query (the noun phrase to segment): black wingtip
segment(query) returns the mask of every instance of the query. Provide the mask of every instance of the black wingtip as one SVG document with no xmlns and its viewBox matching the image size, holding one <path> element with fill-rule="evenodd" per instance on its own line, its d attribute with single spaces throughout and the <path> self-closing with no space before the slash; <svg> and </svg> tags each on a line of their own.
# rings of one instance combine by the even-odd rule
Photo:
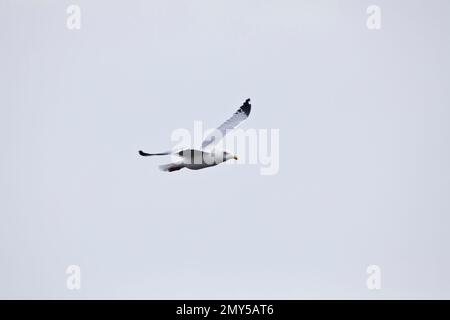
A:
<svg viewBox="0 0 450 320">
<path fill-rule="evenodd" d="M 246 99 L 244 103 L 241 107 L 241 110 L 247 115 L 245 116 L 249 116 L 251 109 L 250 98 Z"/>
<path fill-rule="evenodd" d="M 139 150 L 139 154 L 142 156 L 146 156 L 147 154 L 141 150 Z"/>
</svg>

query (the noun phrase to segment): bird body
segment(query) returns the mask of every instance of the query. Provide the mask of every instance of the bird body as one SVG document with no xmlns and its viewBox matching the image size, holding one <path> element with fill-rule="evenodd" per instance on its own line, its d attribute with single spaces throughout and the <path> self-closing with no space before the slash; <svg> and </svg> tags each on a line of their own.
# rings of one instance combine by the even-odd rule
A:
<svg viewBox="0 0 450 320">
<path fill-rule="evenodd" d="M 164 171 L 171 172 L 185 168 L 193 170 L 197 170 L 215 166 L 231 159 L 238 160 L 237 156 L 225 151 L 216 151 L 208 152 L 203 150 L 189 149 L 185 149 L 180 151 L 170 151 L 158 153 L 147 153 L 142 151 L 138 151 L 141 156 L 152 156 L 175 155 L 181 157 L 180 161 L 160 166 L 160 169 Z M 202 149 L 218 141 L 229 131 L 233 129 L 249 116 L 251 110 L 250 99 L 247 99 L 243 105 L 233 114 L 233 116 L 216 129 L 216 131 L 205 139 L 202 144 Z"/>
<path fill-rule="evenodd" d="M 208 152 L 199 150 L 191 149 L 186 149 L 174 154 L 181 157 L 182 159 L 181 161 L 160 166 L 161 170 L 170 172 L 178 170 L 185 168 L 193 170 L 197 170 L 215 166 L 219 164 L 228 160 L 233 159 L 237 160 L 237 157 L 227 152 L 221 151 Z"/>
</svg>

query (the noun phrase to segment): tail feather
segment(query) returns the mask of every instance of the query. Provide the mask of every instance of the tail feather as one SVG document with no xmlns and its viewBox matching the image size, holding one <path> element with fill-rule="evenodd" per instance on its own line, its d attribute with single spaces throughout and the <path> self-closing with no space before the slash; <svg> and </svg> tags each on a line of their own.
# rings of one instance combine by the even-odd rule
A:
<svg viewBox="0 0 450 320">
<path fill-rule="evenodd" d="M 144 152 L 141 150 L 139 150 L 139 154 L 142 156 L 157 156 L 168 155 L 172 153 L 170 152 L 154 153 L 152 154 Z"/>
<path fill-rule="evenodd" d="M 184 164 L 180 163 L 168 163 L 170 164 L 160 165 L 159 167 L 162 171 L 171 172 L 179 170 L 183 168 L 184 168 Z"/>
</svg>

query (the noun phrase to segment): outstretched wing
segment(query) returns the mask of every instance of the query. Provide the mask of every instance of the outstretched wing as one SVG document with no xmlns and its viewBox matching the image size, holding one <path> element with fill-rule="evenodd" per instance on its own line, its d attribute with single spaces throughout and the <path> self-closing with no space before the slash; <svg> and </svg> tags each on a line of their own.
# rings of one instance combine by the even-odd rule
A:
<svg viewBox="0 0 450 320">
<path fill-rule="evenodd" d="M 233 115 L 233 116 L 226 121 L 221 125 L 211 134 L 202 142 L 202 149 L 209 145 L 217 142 L 223 137 L 227 134 L 227 132 L 235 128 L 243 121 L 248 118 L 250 113 L 251 109 L 250 99 L 247 99 L 244 103 Z"/>
<path fill-rule="evenodd" d="M 144 152 L 141 150 L 139 150 L 139 154 L 142 156 L 156 156 L 169 155 L 174 153 L 172 151 L 168 151 L 159 153 L 148 153 Z"/>
</svg>

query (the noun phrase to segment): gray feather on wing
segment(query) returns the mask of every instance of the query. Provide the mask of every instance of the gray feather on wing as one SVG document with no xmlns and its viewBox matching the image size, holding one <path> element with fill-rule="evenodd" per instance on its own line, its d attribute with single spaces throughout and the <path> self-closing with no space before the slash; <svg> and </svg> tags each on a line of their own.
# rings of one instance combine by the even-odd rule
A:
<svg viewBox="0 0 450 320">
<path fill-rule="evenodd" d="M 222 138 L 231 130 L 235 128 L 243 121 L 248 118 L 251 111 L 250 99 L 247 99 L 241 107 L 227 120 L 222 124 L 202 142 L 202 149 L 211 144 L 216 143 Z"/>
</svg>

